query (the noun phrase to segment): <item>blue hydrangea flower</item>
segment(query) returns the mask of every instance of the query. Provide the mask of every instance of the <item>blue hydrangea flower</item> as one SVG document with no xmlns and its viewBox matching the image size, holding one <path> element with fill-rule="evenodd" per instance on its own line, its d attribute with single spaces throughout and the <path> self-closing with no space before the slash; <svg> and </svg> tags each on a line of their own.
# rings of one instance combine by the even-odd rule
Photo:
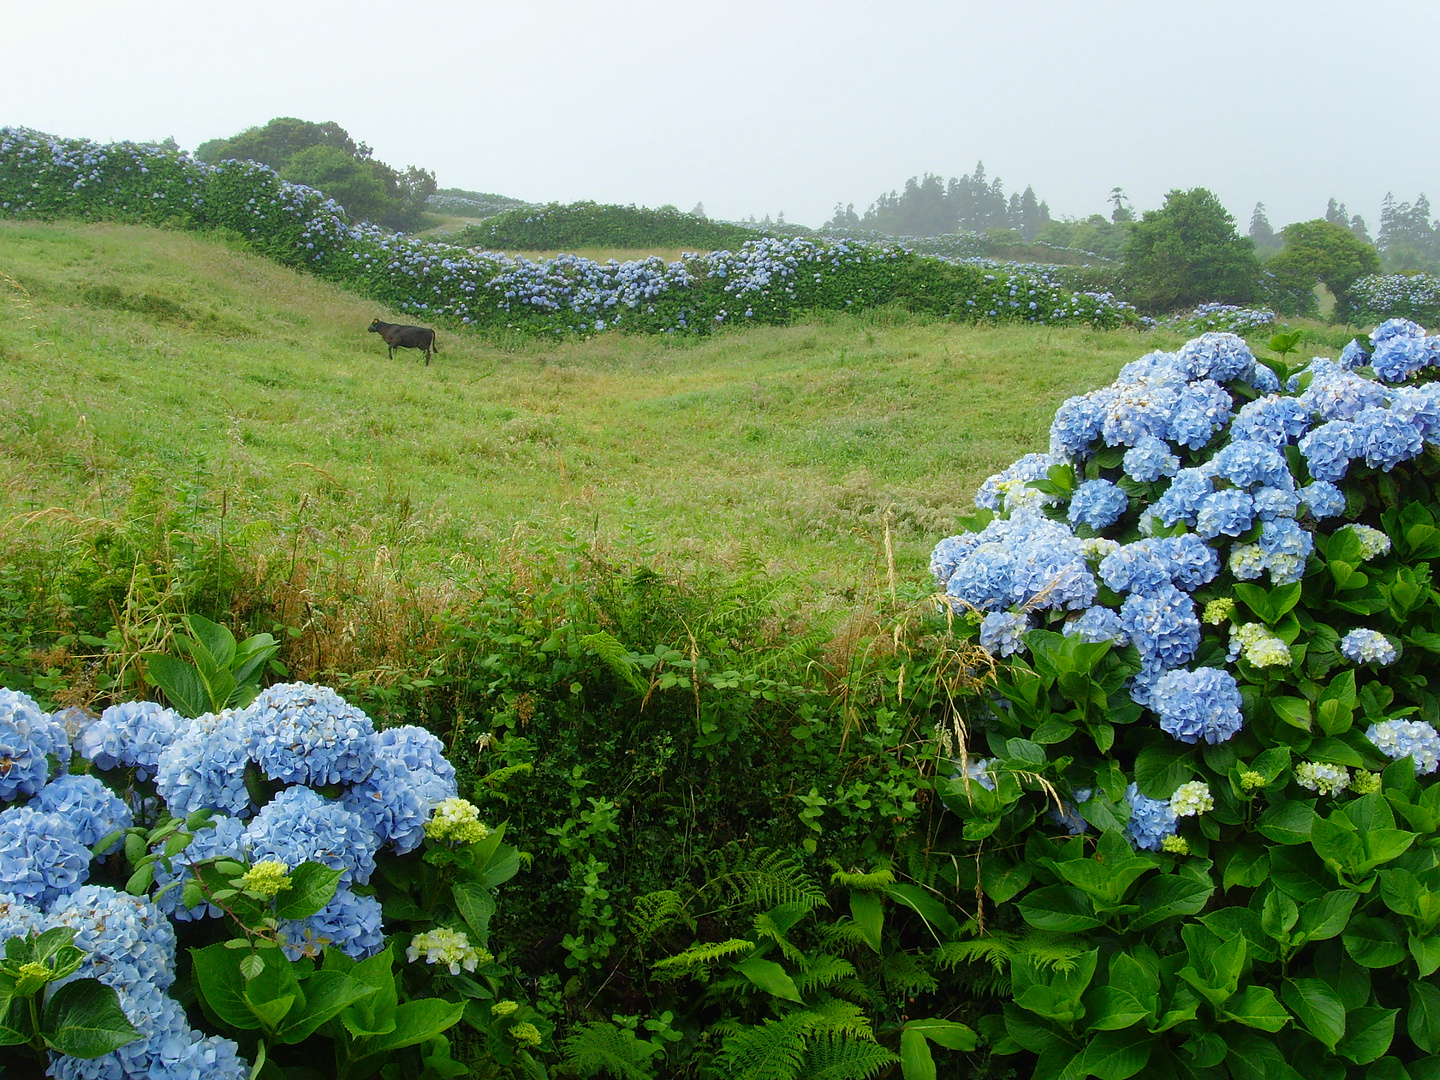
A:
<svg viewBox="0 0 1440 1080">
<path fill-rule="evenodd" d="M 55 899 L 80 887 L 89 877 L 90 851 L 79 840 L 67 817 L 26 806 L 9 808 L 0 813 L 0 892 L 8 893 L 30 903 L 46 907 Z"/>
<path fill-rule="evenodd" d="M 1340 640 L 1339 647 L 1342 654 L 1355 663 L 1372 663 L 1383 666 L 1393 663 L 1398 655 L 1395 647 L 1391 641 L 1378 631 L 1363 628 L 1350 631 Z"/>
<path fill-rule="evenodd" d="M 1180 459 L 1172 453 L 1169 444 L 1157 438 L 1145 437 L 1138 441 L 1136 445 L 1125 452 L 1122 461 L 1123 471 L 1138 482 L 1154 482 L 1165 476 L 1175 476 L 1180 467 Z"/>
<path fill-rule="evenodd" d="M 1251 381 L 1257 366 L 1255 357 L 1242 337 L 1232 332 L 1209 332 L 1187 342 L 1178 352 L 1178 362 L 1187 380 L 1194 381 L 1209 379 L 1219 383 L 1241 380 Z"/>
<path fill-rule="evenodd" d="M 1253 523 L 1255 512 L 1253 500 L 1249 494 L 1236 488 L 1228 488 L 1202 497 L 1196 509 L 1195 529 L 1200 536 L 1209 539 L 1221 534 L 1234 537 L 1247 531 Z"/>
<path fill-rule="evenodd" d="M 1356 415 L 1353 424 L 1358 451 L 1363 454 L 1369 467 L 1388 471 L 1400 462 L 1416 458 L 1423 451 L 1423 437 L 1418 429 L 1387 408 L 1368 408 Z"/>
<path fill-rule="evenodd" d="M 3 951 L 3 943 L 11 937 L 28 937 L 31 932 L 40 933 L 51 927 L 48 918 L 40 907 L 8 892 L 0 892 L 0 951 Z"/>
<path fill-rule="evenodd" d="M 1089 824 L 1080 814 L 1078 810 L 1079 805 L 1089 801 L 1093 793 L 1092 788 L 1079 788 L 1073 792 L 1070 800 L 1062 802 L 1058 808 L 1052 807 L 1048 812 L 1052 821 L 1065 828 L 1071 836 L 1080 835 L 1089 831 Z"/>
<path fill-rule="evenodd" d="M 123 766 L 136 768 L 138 779 L 147 780 L 155 774 L 161 751 L 173 741 L 187 725 L 187 721 L 177 713 L 154 702 L 136 701 L 109 707 L 81 733 L 76 742 L 77 752 L 100 769 L 111 769 Z"/>
<path fill-rule="evenodd" d="M 337 889 L 331 901 L 317 914 L 306 919 L 282 921 L 277 931 L 284 951 L 292 961 L 302 956 L 319 957 L 326 947 L 338 948 L 354 959 L 364 959 L 377 953 L 384 945 L 381 904 L 374 897 L 358 895 L 343 887 Z"/>
<path fill-rule="evenodd" d="M 1127 597 L 1120 609 L 1120 617 L 1127 633 L 1143 658 L 1165 669 L 1179 667 L 1192 659 L 1200 643 L 1201 625 L 1189 596 L 1168 584 L 1146 594 L 1134 593 Z"/>
<path fill-rule="evenodd" d="M 1256 440 L 1234 439 L 1218 452 L 1212 460 L 1216 473 L 1236 486 L 1247 489 L 1259 486 L 1285 486 L 1293 483 L 1285 458 L 1276 448 Z"/>
<path fill-rule="evenodd" d="M 1078 618 L 1066 622 L 1062 629 L 1067 636 L 1078 635 L 1086 642 L 1093 643 L 1104 641 L 1111 641 L 1121 648 L 1129 643 L 1129 637 L 1119 615 L 1114 610 L 1100 605 L 1090 607 Z"/>
<path fill-rule="evenodd" d="M 1333 420 L 1314 429 L 1299 441 L 1299 449 L 1306 459 L 1310 473 L 1315 480 L 1336 481 L 1344 478 L 1348 470 L 1350 460 L 1363 452 L 1353 424 L 1347 421 Z"/>
<path fill-rule="evenodd" d="M 1079 541 L 1067 527 L 1035 513 L 1026 513 L 1014 518 L 993 520 L 977 537 L 977 542 L 955 561 L 945 586 L 948 595 L 980 611 L 993 611 L 1040 602 L 1045 609 L 1080 609 L 1092 603 L 1097 587 Z"/>
<path fill-rule="evenodd" d="M 183 818 L 202 808 L 245 818 L 252 811 L 252 801 L 245 783 L 245 770 L 250 761 L 252 735 L 247 712 L 226 710 L 219 714 L 205 714 L 193 720 L 159 755 L 155 787 L 173 815 Z"/>
<path fill-rule="evenodd" d="M 346 790 L 341 798 L 342 805 L 357 814 L 380 841 L 391 843 L 397 853 L 403 854 L 416 848 L 424 838 L 424 825 L 434 804 L 422 796 L 416 780 L 424 780 L 399 760 L 381 755 L 369 777 Z"/>
<path fill-rule="evenodd" d="M 282 791 L 253 818 L 246 830 L 246 840 L 252 861 L 278 860 L 291 869 L 307 861 L 314 861 L 342 871 L 341 884 L 366 883 L 374 869 L 374 855 L 380 841 L 358 815 L 337 801 L 328 800 L 310 788 L 297 786 Z"/>
<path fill-rule="evenodd" d="M 1207 445 L 1216 433 L 1224 429 L 1232 416 L 1233 398 L 1214 381 L 1205 380 L 1186 385 L 1177 403 L 1166 434 L 1169 441 L 1197 450 Z"/>
<path fill-rule="evenodd" d="M 1263 487 L 1251 493 L 1256 518 L 1262 521 L 1273 521 L 1280 518 L 1294 518 L 1300 508 L 1300 497 L 1292 483 L 1287 486 Z"/>
<path fill-rule="evenodd" d="M 1348 371 L 1353 371 L 1369 363 L 1370 355 L 1360 344 L 1358 339 L 1352 339 L 1350 343 L 1346 345 L 1342 351 L 1338 361 L 1340 367 Z"/>
<path fill-rule="evenodd" d="M 978 490 L 974 501 L 978 507 L 999 511 L 1003 508 L 1005 491 L 1017 484 L 1022 486 L 1032 481 L 1046 478 L 1051 467 L 1060 463 L 1053 455 L 1032 453 L 1024 456 L 1002 471 L 989 477 Z M 1031 492 L 1038 496 L 1039 492 Z"/>
<path fill-rule="evenodd" d="M 1298 401 L 1307 411 L 1328 421 L 1349 420 L 1366 408 L 1385 406 L 1389 393 L 1383 385 L 1342 369 L 1332 361 L 1317 357 L 1305 370 L 1293 378 L 1300 380 L 1309 377 L 1310 383 L 1299 395 Z"/>
<path fill-rule="evenodd" d="M 1155 539 L 1146 539 L 1117 548 L 1100 562 L 1099 575 L 1106 586 L 1117 592 L 1150 592 L 1171 582 L 1171 566 L 1167 558 L 1168 553 L 1163 542 Z"/>
<path fill-rule="evenodd" d="M 67 818 L 81 844 L 92 849 L 101 839 L 115 831 L 127 829 L 131 826 L 133 818 L 130 808 L 96 777 L 88 775 L 66 774 L 46 785 L 30 805 L 42 811 L 59 814 Z M 123 836 L 118 836 L 101 854 L 101 858 L 118 850 L 123 841 Z"/>
<path fill-rule="evenodd" d="M 1128 497 L 1118 486 L 1108 480 L 1098 479 L 1082 482 L 1074 492 L 1068 511 L 1068 518 L 1072 524 L 1084 524 L 1098 531 L 1110 526 L 1122 516 L 1128 507 Z"/>
<path fill-rule="evenodd" d="M 1236 414 L 1230 429 L 1232 439 L 1258 442 L 1278 448 L 1298 440 L 1310 427 L 1310 411 L 1296 398 L 1270 395 L 1247 403 Z"/>
<path fill-rule="evenodd" d="M 1216 744 L 1230 739 L 1243 725 L 1240 691 L 1234 677 L 1227 672 L 1212 668 L 1201 668 L 1195 671 L 1173 670 L 1161 676 L 1155 686 L 1149 706 L 1159 714 L 1161 729 L 1181 742 L 1194 743 L 1203 738 L 1207 743 Z"/>
<path fill-rule="evenodd" d="M 184 885 L 192 878 L 191 865 L 215 858 L 229 857 L 243 862 L 248 858 L 244 820 L 217 813 L 211 817 L 209 826 L 197 829 L 186 847 L 176 855 L 160 858 L 154 864 L 155 904 L 171 918 L 181 921 L 191 921 L 207 917 L 220 918 L 224 913 L 222 909 L 206 901 L 189 908 L 183 902 Z"/>
<path fill-rule="evenodd" d="M 1426 722 L 1391 719 L 1371 725 L 1366 732 L 1366 738 L 1383 753 L 1395 760 L 1410 757 L 1414 762 L 1417 774 L 1430 774 L 1440 767 L 1440 735 L 1433 726 Z"/>
<path fill-rule="evenodd" d="M 1415 430 L 1424 441 L 1432 443 L 1440 442 L 1440 383 L 1432 382 L 1419 386 L 1396 387 L 1391 391 L 1390 410 L 1394 416 Z"/>
<path fill-rule="evenodd" d="M 54 902 L 49 913 L 53 925 L 65 925 L 75 930 L 74 945 L 88 954 L 75 978 L 93 977 L 117 990 L 147 984 L 163 990 L 174 982 L 176 937 L 172 925 L 153 902 L 106 886 L 86 885 Z"/>
<path fill-rule="evenodd" d="M 413 784 L 428 810 L 441 801 L 459 795 L 454 766 L 444 757 L 444 746 L 440 739 L 424 728 L 412 725 L 405 725 L 379 731 L 376 736 L 377 755 L 401 761 L 411 772 Z"/>
<path fill-rule="evenodd" d="M 1141 794 L 1137 784 L 1131 783 L 1126 789 L 1126 798 L 1131 808 L 1131 815 L 1125 829 L 1125 836 L 1135 848 L 1153 851 L 1160 850 L 1166 837 L 1177 834 L 1178 819 L 1170 806 L 1169 800 L 1155 800 Z"/>
<path fill-rule="evenodd" d="M 1173 526 L 1182 521 L 1191 526 L 1195 525 L 1199 506 L 1202 500 L 1214 491 L 1213 479 L 1210 472 L 1197 468 L 1187 468 L 1180 471 L 1166 490 L 1151 506 L 1150 512 L 1167 526 Z"/>
<path fill-rule="evenodd" d="M 980 643 L 983 648 L 995 655 L 1003 657 L 1008 656 L 1024 648 L 1023 634 L 1031 628 L 1029 615 L 1025 613 L 1001 612 L 994 612 L 985 616 L 980 626 Z"/>
<path fill-rule="evenodd" d="M 255 735 L 251 753 L 268 777 L 289 783 L 324 785 L 356 782 L 368 775 L 374 764 L 376 747 L 372 723 L 365 713 L 350 705 L 331 688 L 302 683 L 274 685 L 258 694 L 248 711 Z"/>
<path fill-rule="evenodd" d="M 1213 580 L 1219 574 L 1220 564 L 1218 553 L 1195 534 L 1187 533 L 1179 536 L 1166 538 L 1156 541 L 1161 550 L 1172 582 L 1181 589 L 1191 591 Z"/>
<path fill-rule="evenodd" d="M 1369 363 L 1378 377 L 1387 382 L 1401 382 L 1428 364 L 1430 359 L 1423 328 L 1404 318 L 1392 318 L 1380 324 L 1371 335 L 1373 350 Z"/>
<path fill-rule="evenodd" d="M 1335 485 L 1327 481 L 1316 481 L 1301 488 L 1299 494 L 1301 503 L 1312 517 L 1318 520 L 1344 515 L 1346 508 L 1346 500 L 1343 492 Z"/>
<path fill-rule="evenodd" d="M 1069 398 L 1057 409 L 1050 430 L 1050 447 L 1052 456 L 1070 460 L 1081 461 L 1089 457 L 1091 445 L 1101 435 L 1108 395 L 1097 393 Z M 985 506 L 977 495 L 977 503 Z"/>
<path fill-rule="evenodd" d="M 49 777 L 51 769 L 49 758 L 53 755 L 62 765 L 70 759 L 70 745 L 64 729 L 41 710 L 36 702 L 24 693 L 0 688 L 0 801 L 10 801 L 21 795 L 32 795 L 41 789 Z"/>
</svg>

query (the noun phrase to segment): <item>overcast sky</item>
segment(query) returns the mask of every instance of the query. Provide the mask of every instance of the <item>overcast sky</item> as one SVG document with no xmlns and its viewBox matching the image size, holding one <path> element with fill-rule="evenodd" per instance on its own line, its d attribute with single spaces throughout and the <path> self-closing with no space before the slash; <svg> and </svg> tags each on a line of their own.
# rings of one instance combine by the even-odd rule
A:
<svg viewBox="0 0 1440 1080">
<path fill-rule="evenodd" d="M 818 226 L 838 201 L 864 207 L 915 173 L 961 176 L 979 160 L 1012 191 L 1031 184 L 1057 217 L 1103 211 L 1109 190 L 1119 184 L 1140 210 L 1157 207 L 1170 188 L 1210 187 L 1246 229 L 1254 203 L 1265 202 L 1273 225 L 1320 216 L 1333 195 L 1375 228 L 1385 192 L 1410 202 L 1423 190 L 1440 204 L 1440 93 L 1433 57 L 1440 30 L 1440 1 L 1236 0 L 1120 2 L 753 0 L 688 4 L 681 0 L 430 0 L 423 4 L 286 0 L 214 3 L 209 0 L 53 0 L 28 4 L 7 0 L 0 84 L 0 123 L 104 140 L 174 138 L 186 149 L 280 116 L 336 121 L 390 165 L 432 168 L 441 186 L 496 192 L 532 201 L 577 200 L 704 208 L 723 219 L 784 212 L 788 220 Z"/>
</svg>

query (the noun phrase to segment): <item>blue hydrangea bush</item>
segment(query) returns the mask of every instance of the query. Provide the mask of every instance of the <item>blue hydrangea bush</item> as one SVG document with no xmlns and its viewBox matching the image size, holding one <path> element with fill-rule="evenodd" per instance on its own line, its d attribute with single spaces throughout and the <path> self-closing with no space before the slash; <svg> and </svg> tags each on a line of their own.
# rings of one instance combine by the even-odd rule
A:
<svg viewBox="0 0 1440 1080">
<path fill-rule="evenodd" d="M 535 261 L 447 242 L 389 233 L 371 224 L 350 222 L 341 206 L 314 189 L 280 180 L 273 170 L 253 162 L 226 161 L 214 166 L 157 146 L 58 139 L 29 129 L 0 127 L 0 217 L 116 220 L 228 230 L 265 256 L 339 283 L 420 320 L 561 334 L 588 334 L 616 327 L 647 333 L 703 333 L 723 325 L 782 322 L 814 310 L 857 310 L 892 302 L 963 321 L 1005 320 L 1112 327 L 1135 319 L 1134 310 L 1108 293 L 1069 290 L 1045 268 L 980 268 L 942 257 L 922 257 L 897 244 L 871 244 L 843 238 L 764 237 L 724 250 L 668 262 L 659 258 L 602 264 L 573 254 Z"/>
<path fill-rule="evenodd" d="M 73 710 L 48 715 L 26 694 L 0 688 L 0 942 L 64 925 L 87 958 L 70 979 L 93 978 L 110 987 L 141 1037 L 105 1055 L 84 1060 L 51 1052 L 50 1075 L 66 1078 L 244 1078 L 251 1072 L 235 1041 L 203 1026 L 168 994 L 187 951 L 231 936 L 225 894 L 205 886 L 204 866 L 252 867 L 279 879 L 307 863 L 329 869 L 338 882 L 328 903 L 306 918 L 280 919 L 268 928 L 277 949 L 292 961 L 340 954 L 349 964 L 381 954 L 389 933 L 421 928 L 409 962 L 424 983 L 433 964 L 470 973 L 494 959 L 457 915 L 451 895 L 438 890 L 446 869 L 480 846 L 489 853 L 488 876 L 459 887 L 473 907 L 494 906 L 483 885 L 500 883 L 517 868 L 515 856 L 457 795 L 456 775 L 435 735 L 415 726 L 375 731 L 369 717 L 326 687 L 297 683 L 268 687 L 247 708 L 189 719 L 150 701 L 113 705 L 95 718 Z"/>
<path fill-rule="evenodd" d="M 1440 607 L 1430 565 L 1440 554 L 1440 341 L 1412 322 L 1394 318 L 1340 355 L 1293 368 L 1259 362 L 1239 336 L 1216 331 L 1127 365 L 1111 385 L 1063 403 L 1054 415 L 1048 452 L 1028 455 L 984 483 L 967 530 L 936 545 L 931 568 L 958 620 L 997 661 L 993 694 L 953 734 L 966 747 L 936 789 L 963 829 L 958 884 L 981 904 L 972 929 L 1008 957 L 1009 999 L 980 1023 L 997 1055 L 1018 1055 L 1020 1073 L 1037 1077 L 1419 1078 L 1440 1076 L 1440 732 Z"/>
<path fill-rule="evenodd" d="M 1379 320 L 1398 317 L 1422 321 L 1433 325 L 1440 320 L 1440 278 L 1433 274 L 1414 273 L 1410 274 L 1373 275 L 1360 278 L 1350 290 L 1350 301 L 1354 309 L 1354 318 L 1364 320 Z"/>
</svg>

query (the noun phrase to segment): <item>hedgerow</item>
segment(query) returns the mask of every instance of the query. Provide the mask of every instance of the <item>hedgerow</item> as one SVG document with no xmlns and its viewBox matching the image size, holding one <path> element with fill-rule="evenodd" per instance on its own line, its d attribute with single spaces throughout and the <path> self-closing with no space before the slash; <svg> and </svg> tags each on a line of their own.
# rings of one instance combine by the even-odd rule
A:
<svg viewBox="0 0 1440 1080">
<path fill-rule="evenodd" d="M 670 208 L 659 209 L 580 202 L 568 204 L 553 203 L 540 207 L 509 210 L 463 230 L 455 239 L 464 246 L 493 250 L 525 250 L 536 251 L 588 247 L 642 248 L 647 247 L 685 248 L 696 252 L 738 247 L 765 235 L 758 229 L 712 220 Z"/>
<path fill-rule="evenodd" d="M 618 326 L 643 332 L 702 333 L 726 324 L 783 322 L 814 310 L 855 310 L 891 303 L 969 322 L 984 319 L 1115 326 L 1134 319 L 1132 310 L 1107 294 L 1073 294 L 1044 276 L 1014 271 L 993 273 L 917 256 L 899 248 L 772 237 L 668 264 L 661 259 L 601 264 L 571 255 L 535 262 L 351 224 L 339 206 L 315 190 L 281 181 L 268 167 L 230 160 L 213 167 L 156 147 L 56 139 L 23 129 L 0 129 L 0 213 L 13 217 L 85 217 L 230 230 L 266 256 L 353 289 L 412 316 L 467 325 L 559 334 L 591 333 Z"/>
<path fill-rule="evenodd" d="M 1412 274 L 1374 275 L 1359 279 L 1351 289 L 1350 298 L 1356 311 L 1355 318 L 1364 321 L 1377 321 L 1394 317 L 1401 317 L 1432 324 L 1440 320 L 1440 278 L 1430 274 L 1416 273 Z"/>
</svg>

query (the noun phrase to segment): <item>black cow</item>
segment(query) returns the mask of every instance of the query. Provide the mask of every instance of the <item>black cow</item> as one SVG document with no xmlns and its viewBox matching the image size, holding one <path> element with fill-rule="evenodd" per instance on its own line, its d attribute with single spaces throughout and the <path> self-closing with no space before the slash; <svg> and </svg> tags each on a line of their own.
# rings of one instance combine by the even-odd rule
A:
<svg viewBox="0 0 1440 1080">
<path fill-rule="evenodd" d="M 388 346 L 388 357 L 393 359 L 396 348 L 411 348 L 425 351 L 425 364 L 429 366 L 432 351 L 438 354 L 439 350 L 435 330 L 416 326 L 392 324 L 375 319 L 367 330 L 379 333 Z"/>
</svg>

